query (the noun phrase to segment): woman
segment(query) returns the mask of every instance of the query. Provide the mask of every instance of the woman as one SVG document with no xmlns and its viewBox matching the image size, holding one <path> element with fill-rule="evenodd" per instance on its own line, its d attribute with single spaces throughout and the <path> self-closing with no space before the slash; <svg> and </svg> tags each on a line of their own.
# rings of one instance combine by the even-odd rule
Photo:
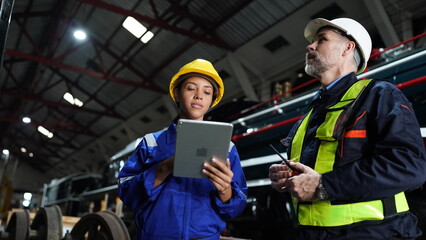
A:
<svg viewBox="0 0 426 240">
<path fill-rule="evenodd" d="M 171 123 L 167 129 L 154 133 L 147 134 L 142 140 L 119 174 L 119 195 L 126 206 L 136 212 L 137 239 L 219 239 L 221 230 L 225 229 L 226 221 L 238 216 L 243 210 L 246 204 L 247 188 L 238 153 L 232 141 L 226 164 L 216 158 L 211 159 L 214 164 L 204 163 L 203 172 L 208 179 L 182 178 L 172 176 L 176 135 L 176 128 L 175 123 Z M 209 61 L 197 59 L 182 67 L 173 77 L 170 82 L 169 91 L 172 98 L 177 104 L 179 109 L 179 118 L 202 121 L 206 112 L 212 107 L 219 103 L 222 98 L 224 91 L 223 81 Z"/>
</svg>

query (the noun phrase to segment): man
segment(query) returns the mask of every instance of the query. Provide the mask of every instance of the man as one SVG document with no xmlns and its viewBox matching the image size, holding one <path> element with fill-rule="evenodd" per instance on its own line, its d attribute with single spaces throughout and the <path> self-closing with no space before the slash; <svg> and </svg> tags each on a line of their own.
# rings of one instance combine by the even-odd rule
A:
<svg viewBox="0 0 426 240">
<path fill-rule="evenodd" d="M 269 174 L 272 187 L 281 192 L 289 192 L 293 197 L 293 202 L 299 223 L 301 239 L 413 239 L 422 234 L 417 227 L 417 219 L 409 210 L 404 192 L 418 188 L 426 179 L 426 169 L 425 152 L 419 126 L 410 103 L 393 84 L 377 80 L 357 80 L 356 75 L 364 71 L 371 52 L 371 38 L 364 27 L 352 19 L 344 18 L 329 20 L 318 18 L 309 22 L 305 29 L 305 36 L 310 43 L 307 48 L 305 71 L 311 76 L 318 78 L 322 87 L 311 103 L 312 109 L 294 126 L 284 143 L 288 146 L 288 156 L 293 160 L 292 164 L 298 173 L 292 173 L 285 164 L 275 164 L 270 167 Z"/>
</svg>

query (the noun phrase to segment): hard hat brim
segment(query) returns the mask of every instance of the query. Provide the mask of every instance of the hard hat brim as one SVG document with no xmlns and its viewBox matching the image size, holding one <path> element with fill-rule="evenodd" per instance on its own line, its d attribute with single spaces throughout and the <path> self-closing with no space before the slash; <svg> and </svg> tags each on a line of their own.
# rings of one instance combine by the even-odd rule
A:
<svg viewBox="0 0 426 240">
<path fill-rule="evenodd" d="M 340 30 L 345 33 L 347 33 L 347 30 L 342 28 L 341 27 L 326 19 L 322 18 L 316 18 L 318 19 L 311 20 L 306 26 L 304 31 L 304 35 L 307 40 L 311 43 L 312 43 L 315 36 L 320 28 L 327 26 L 330 26 Z"/>
</svg>

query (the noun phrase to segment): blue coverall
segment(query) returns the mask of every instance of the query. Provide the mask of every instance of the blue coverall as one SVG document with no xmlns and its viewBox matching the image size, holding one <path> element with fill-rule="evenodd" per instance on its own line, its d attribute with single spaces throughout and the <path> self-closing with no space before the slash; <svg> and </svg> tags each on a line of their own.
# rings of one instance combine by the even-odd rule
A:
<svg viewBox="0 0 426 240">
<path fill-rule="evenodd" d="M 346 203 L 382 199 L 392 196 L 397 193 L 416 189 L 426 181 L 426 156 L 419 125 L 411 105 L 402 92 L 390 83 L 377 80 L 356 112 L 352 123 L 347 130 L 366 130 L 367 136 L 363 138 L 343 138 L 339 144 L 334 167 L 331 172 L 323 174 L 323 182 L 331 203 Z M 376 239 L 389 239 L 393 237 L 411 239 L 420 235 L 420 230 L 416 227 L 417 219 L 411 212 L 405 212 L 386 218 L 382 221 L 362 222 L 340 227 L 317 227 L 301 226 L 301 234 L 303 239 Z M 318 93 L 311 104 L 313 110 L 303 144 L 301 159 L 300 162 L 314 169 L 320 140 L 315 137 L 317 128 L 325 119 L 326 109 L 336 103 L 353 83 L 357 80 L 356 75 L 352 73 L 342 78 L 333 86 L 319 97 Z M 302 119 L 290 131 L 286 142 L 290 144 L 293 136 Z"/>
<path fill-rule="evenodd" d="M 246 203 L 247 188 L 244 174 L 241 167 L 238 153 L 236 147 L 231 143 L 232 147 L 228 155 L 234 176 L 231 184 L 232 190 L 232 199 L 224 204 L 218 197 L 214 185 L 207 179 L 202 179 L 175 177 L 170 174 L 161 185 L 154 188 L 155 169 L 161 161 L 174 156 L 176 135 L 176 125 L 172 122 L 166 130 L 146 135 L 142 140 L 133 154 L 121 170 L 119 176 L 119 197 L 123 200 L 124 204 L 136 213 L 137 239 L 151 240 L 184 239 L 219 239 L 220 231 L 226 228 L 226 221 L 236 217 L 244 210 Z"/>
</svg>

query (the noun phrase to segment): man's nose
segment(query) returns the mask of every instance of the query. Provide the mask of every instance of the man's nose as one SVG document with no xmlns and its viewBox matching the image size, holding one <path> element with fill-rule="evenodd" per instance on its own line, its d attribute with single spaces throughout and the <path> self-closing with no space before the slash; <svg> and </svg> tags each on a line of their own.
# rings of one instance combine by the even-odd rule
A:
<svg viewBox="0 0 426 240">
<path fill-rule="evenodd" d="M 314 42 L 312 43 L 308 45 L 307 45 L 306 49 L 309 51 L 311 51 L 315 50 L 315 43 Z"/>
</svg>

